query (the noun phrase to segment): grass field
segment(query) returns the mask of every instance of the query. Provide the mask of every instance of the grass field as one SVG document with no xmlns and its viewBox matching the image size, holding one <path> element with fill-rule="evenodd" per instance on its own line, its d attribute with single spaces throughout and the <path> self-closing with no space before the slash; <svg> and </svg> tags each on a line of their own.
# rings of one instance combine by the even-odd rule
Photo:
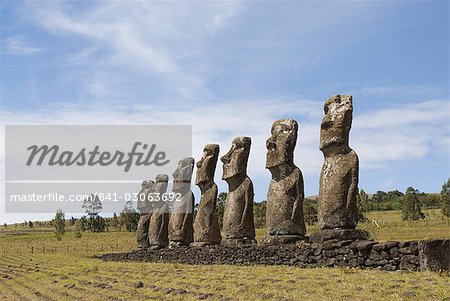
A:
<svg viewBox="0 0 450 301">
<path fill-rule="evenodd" d="M 195 266 L 176 264 L 148 263 L 126 263 L 104 262 L 92 256 L 101 253 L 133 250 L 136 244 L 134 233 L 122 232 L 84 233 L 81 239 L 76 239 L 71 231 L 66 233 L 61 241 L 57 241 L 51 228 L 36 229 L 9 226 L 0 230 L 0 300 L 404 300 L 450 300 L 450 279 L 448 275 L 429 272 L 386 272 L 375 270 L 363 270 L 332 268 L 305 269 L 283 266 L 227 266 L 223 265 Z M 373 212 L 368 215 L 369 222 L 360 224 L 360 228 L 368 230 L 373 238 L 380 241 L 395 240 L 408 240 L 430 238 L 450 238 L 449 218 L 444 218 L 437 210 L 428 210 L 426 220 L 411 222 L 401 222 L 399 211 Z M 265 229 L 257 229 L 257 239 L 265 234 Z M 144 284 L 142 288 L 135 288 L 135 283 L 140 281 Z M 308 233 L 314 231 L 315 227 L 308 227 Z"/>
<path fill-rule="evenodd" d="M 450 238 L 450 219 L 442 215 L 439 209 L 422 210 L 427 218 L 416 221 L 401 221 L 401 211 L 382 211 L 370 212 L 367 214 L 368 222 L 359 224 L 359 228 L 367 230 L 373 239 L 379 241 L 385 241 L 396 240 L 400 241 L 413 240 L 419 240 L 436 238 Z M 377 223 L 379 227 L 376 226 L 372 219 Z"/>
<path fill-rule="evenodd" d="M 450 278 L 436 273 L 426 272 L 398 272 L 366 271 L 350 269 L 302 269 L 293 267 L 279 266 L 272 267 L 258 266 L 245 267 L 216 265 L 210 266 L 192 266 L 176 264 L 103 262 L 97 259 L 67 254 L 13 254 L 0 256 L 0 300 L 202 300 L 206 299 L 211 300 L 444 300 L 450 298 Z M 137 282 L 143 282 L 143 288 L 134 287 Z"/>
</svg>

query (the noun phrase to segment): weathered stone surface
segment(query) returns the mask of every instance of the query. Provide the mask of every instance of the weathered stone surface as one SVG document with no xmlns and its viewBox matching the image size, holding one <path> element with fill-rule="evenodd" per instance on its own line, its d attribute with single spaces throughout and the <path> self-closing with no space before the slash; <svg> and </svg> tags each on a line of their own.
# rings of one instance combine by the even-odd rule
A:
<svg viewBox="0 0 450 301">
<path fill-rule="evenodd" d="M 144 214 L 151 213 L 152 209 L 152 202 L 150 202 L 150 198 L 149 195 L 154 192 L 155 192 L 156 185 L 154 181 L 152 180 L 144 180 L 141 185 L 141 189 L 139 192 L 137 196 L 137 210 L 142 214 Z"/>
<path fill-rule="evenodd" d="M 275 245 L 290 244 L 295 243 L 303 239 L 305 237 L 301 235 L 269 235 L 267 236 L 262 238 L 260 244 L 265 245 Z"/>
<path fill-rule="evenodd" d="M 155 188 L 155 182 L 150 180 L 144 180 L 141 185 L 141 189 L 137 196 L 138 199 L 137 204 L 137 208 L 141 215 L 138 223 L 137 232 L 137 249 L 147 248 L 149 245 L 148 232 L 151 214 L 152 209 L 152 205 L 149 199 L 149 195 L 154 192 Z"/>
<path fill-rule="evenodd" d="M 137 248 L 139 249 L 143 249 L 148 247 L 149 245 L 148 231 L 150 222 L 151 214 L 152 213 L 148 213 L 144 214 L 141 214 L 141 215 L 138 222 L 138 226 L 136 231 L 137 239 Z"/>
<path fill-rule="evenodd" d="M 174 202 L 169 222 L 169 233 L 170 247 L 189 245 L 193 240 L 193 218 L 194 196 L 190 187 L 194 163 L 194 158 L 186 158 L 179 161 L 178 169 L 173 174 L 173 178 L 174 178 L 172 191 L 181 196 Z"/>
<path fill-rule="evenodd" d="M 308 243 L 304 241 L 294 244 L 280 246 L 264 245 L 210 245 L 206 248 L 184 247 L 170 249 L 152 250 L 148 249 L 127 253 L 108 254 L 103 256 L 103 260 L 130 260 L 160 262 L 172 262 L 194 264 L 224 264 L 247 265 L 261 264 L 266 265 L 292 265 L 302 267 L 316 267 L 323 266 L 371 268 L 389 271 L 398 270 L 411 270 L 416 271 L 420 269 L 419 255 L 409 254 L 399 254 L 397 259 L 383 259 L 383 252 L 389 253 L 399 247 L 387 244 L 381 254 L 373 248 L 378 243 L 369 241 L 352 242 L 359 245 L 362 249 L 356 253 L 354 247 L 348 245 L 340 247 L 339 242 L 335 239 L 319 243 Z M 438 251 L 442 254 L 446 254 L 446 240 L 437 242 L 421 242 L 420 245 L 425 244 L 434 252 Z M 413 242 L 404 248 L 414 248 L 417 243 Z M 444 269 L 449 267 L 444 265 Z"/>
<path fill-rule="evenodd" d="M 217 185 L 214 182 L 214 175 L 219 154 L 219 145 L 215 144 L 209 144 L 205 146 L 203 156 L 200 161 L 197 162 L 196 185 L 199 186 L 201 193 L 201 199 L 194 223 L 194 244 L 198 245 L 217 244 L 221 243 L 221 237 L 216 206 L 217 201 L 218 189 Z"/>
<path fill-rule="evenodd" d="M 325 241 L 334 239 L 343 240 L 364 240 L 368 237 L 365 232 L 361 230 L 351 229 L 325 229 L 312 233 L 308 240 L 313 243 L 321 243 Z"/>
<path fill-rule="evenodd" d="M 425 270 L 438 271 L 443 270 L 450 271 L 450 240 L 446 239 L 447 240 L 435 240 L 419 241 L 418 247 L 419 253 L 420 269 Z"/>
<path fill-rule="evenodd" d="M 246 172 L 251 143 L 250 137 L 238 137 L 233 140 L 231 148 L 228 153 L 221 158 L 223 165 L 223 172 L 222 179 L 228 183 L 229 189 L 226 200 L 226 205 L 224 213 L 223 228 L 224 236 L 223 244 L 255 243 L 255 231 L 253 217 L 253 204 L 254 192 L 252 182 Z"/>
<path fill-rule="evenodd" d="M 266 144 L 267 149 L 266 162 L 266 168 L 270 170 L 272 177 L 267 196 L 266 224 L 269 236 L 281 236 L 285 235 L 294 236 L 298 236 L 295 241 L 304 236 L 306 231 L 303 214 L 304 187 L 302 174 L 300 170 L 294 163 L 294 151 L 297 139 L 298 125 L 296 121 L 291 119 L 282 119 L 274 122 L 271 129 L 271 137 L 267 139 Z M 279 237 L 275 241 L 281 242 L 284 240 Z M 275 240 L 268 238 L 266 242 Z M 285 241 L 290 241 L 293 239 L 288 239 Z"/>
<path fill-rule="evenodd" d="M 152 203 L 153 207 L 149 225 L 149 229 L 148 233 L 149 239 L 149 244 L 151 248 L 158 248 L 165 247 L 169 244 L 168 234 L 169 214 L 169 210 L 166 202 L 163 197 L 167 190 L 168 182 L 168 176 L 164 174 L 160 174 L 156 176 L 156 182 L 155 195 L 158 195 Z"/>
<path fill-rule="evenodd" d="M 378 251 L 382 251 L 385 250 L 390 249 L 399 245 L 401 243 L 397 241 L 391 241 L 389 242 L 379 243 L 373 246 L 373 249 Z"/>
<path fill-rule="evenodd" d="M 352 120 L 352 96 L 348 95 L 337 95 L 329 98 L 325 103 L 324 109 L 325 113 L 321 126 L 320 145 L 320 149 L 323 153 L 325 158 L 320 177 L 320 183 L 318 204 L 318 217 L 320 229 L 332 229 L 336 228 L 347 229 L 354 229 L 357 223 L 357 218 L 356 197 L 358 190 L 358 177 L 359 163 L 357 155 L 349 146 L 349 136 Z"/>
</svg>

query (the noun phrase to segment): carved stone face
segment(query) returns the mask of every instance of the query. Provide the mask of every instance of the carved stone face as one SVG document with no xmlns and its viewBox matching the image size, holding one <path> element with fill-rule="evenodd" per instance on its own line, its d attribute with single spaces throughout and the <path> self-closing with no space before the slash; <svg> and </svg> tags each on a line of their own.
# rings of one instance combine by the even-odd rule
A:
<svg viewBox="0 0 450 301">
<path fill-rule="evenodd" d="M 238 137 L 233 140 L 231 148 L 228 153 L 221 157 L 221 160 L 223 164 L 223 172 L 222 179 L 228 179 L 238 174 L 246 173 L 246 169 L 250 150 L 251 142 L 251 137 Z"/>
<path fill-rule="evenodd" d="M 156 185 L 154 181 L 150 180 L 144 180 L 141 185 L 141 189 L 138 195 L 137 209 L 143 214 L 148 213 L 150 209 L 149 208 L 149 201 L 148 203 L 149 197 L 147 196 L 151 193 L 155 192 Z"/>
<path fill-rule="evenodd" d="M 144 193 L 147 194 L 150 192 L 153 192 L 155 187 L 155 182 L 151 180 L 144 180 L 141 185 L 141 189 L 139 193 L 140 194 Z"/>
<path fill-rule="evenodd" d="M 165 174 L 158 174 L 156 177 L 156 186 L 155 191 L 158 193 L 164 193 L 167 191 L 168 181 L 169 179 L 167 175 Z"/>
<path fill-rule="evenodd" d="M 323 150 L 333 146 L 348 146 L 349 140 L 349 132 L 351 127 L 352 117 L 352 95 L 337 95 L 331 97 L 325 102 L 324 109 L 325 115 L 322 121 L 321 127 L 320 144 L 320 150 Z"/>
<path fill-rule="evenodd" d="M 185 158 L 181 160 L 180 160 L 178 164 L 178 167 L 173 174 L 174 181 L 173 182 L 173 191 L 183 190 L 189 187 L 191 181 L 194 164 L 194 159 L 192 158 Z"/>
<path fill-rule="evenodd" d="M 219 152 L 219 145 L 215 144 L 209 144 L 205 146 L 202 158 L 197 162 L 196 185 L 208 182 L 213 182 L 214 178 L 214 175 L 218 158 Z"/>
<path fill-rule="evenodd" d="M 291 119 L 282 119 L 274 122 L 272 126 L 271 133 L 271 137 L 267 139 L 266 144 L 267 149 L 266 162 L 266 168 L 270 169 L 283 163 L 293 164 L 293 154 L 297 139 L 298 125 L 296 121 Z"/>
</svg>

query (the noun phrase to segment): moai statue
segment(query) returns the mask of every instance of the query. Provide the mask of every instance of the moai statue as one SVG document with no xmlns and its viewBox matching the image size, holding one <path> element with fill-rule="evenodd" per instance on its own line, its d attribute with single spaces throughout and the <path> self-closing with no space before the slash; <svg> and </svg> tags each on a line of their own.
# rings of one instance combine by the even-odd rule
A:
<svg viewBox="0 0 450 301">
<path fill-rule="evenodd" d="M 140 213 L 140 218 L 138 223 L 137 232 L 137 249 L 145 249 L 149 247 L 148 233 L 150 218 L 151 217 L 152 205 L 150 201 L 150 194 L 154 192 L 155 188 L 155 182 L 150 180 L 144 180 L 141 185 L 141 189 L 137 196 L 138 197 L 137 204 L 137 208 Z"/>
<path fill-rule="evenodd" d="M 226 200 L 226 205 L 224 213 L 223 230 L 225 238 L 221 243 L 234 245 L 239 244 L 256 244 L 253 216 L 253 204 L 254 192 L 252 182 L 246 173 L 247 165 L 251 143 L 251 138 L 247 137 L 238 137 L 233 140 L 231 150 L 221 158 L 223 165 L 223 174 L 222 179 L 228 183 L 229 189 Z"/>
<path fill-rule="evenodd" d="M 218 220 L 216 205 L 217 202 L 218 188 L 214 181 L 214 175 L 219 154 L 219 145 L 215 144 L 209 144 L 205 146 L 203 156 L 200 161 L 197 162 L 196 185 L 198 185 L 201 191 L 201 199 L 194 223 L 194 242 L 190 245 L 197 246 L 203 246 L 207 245 L 220 244 L 221 240 L 221 235 Z"/>
<path fill-rule="evenodd" d="M 356 201 L 358 190 L 358 175 L 359 163 L 357 155 L 349 146 L 349 133 L 351 128 L 353 107 L 351 95 L 337 95 L 329 98 L 325 103 L 324 109 L 325 115 L 322 121 L 320 139 L 320 149 L 324 155 L 324 163 L 321 171 L 318 204 L 318 216 L 320 231 L 312 234 L 310 238 L 311 242 L 320 242 L 330 239 L 338 239 L 345 240 L 366 238 L 363 231 L 354 230 L 357 223 L 357 212 Z"/>
<path fill-rule="evenodd" d="M 173 178 L 174 178 L 172 191 L 178 196 L 173 205 L 169 223 L 169 238 L 170 242 L 169 247 L 186 246 L 193 242 L 193 218 L 194 196 L 190 188 L 191 180 L 194 164 L 194 158 L 186 158 L 179 161 L 178 168 L 173 174 Z"/>
<path fill-rule="evenodd" d="M 282 119 L 274 122 L 271 129 L 271 136 L 266 142 L 267 151 L 266 160 L 266 167 L 271 172 L 272 176 L 267 196 L 267 202 L 266 221 L 268 236 L 264 238 L 263 242 L 268 244 L 285 243 L 291 243 L 303 239 L 306 229 L 303 217 L 303 210 L 304 190 L 303 177 L 300 170 L 294 163 L 294 149 L 296 144 L 298 128 L 297 121 L 290 119 Z"/>
<path fill-rule="evenodd" d="M 167 197 L 166 193 L 168 184 L 168 176 L 164 174 L 160 174 L 156 176 L 156 185 L 153 202 L 152 212 L 149 225 L 148 235 L 149 239 L 150 249 L 157 249 L 166 247 L 169 243 L 168 235 L 169 213 L 169 208 L 167 202 Z"/>
</svg>

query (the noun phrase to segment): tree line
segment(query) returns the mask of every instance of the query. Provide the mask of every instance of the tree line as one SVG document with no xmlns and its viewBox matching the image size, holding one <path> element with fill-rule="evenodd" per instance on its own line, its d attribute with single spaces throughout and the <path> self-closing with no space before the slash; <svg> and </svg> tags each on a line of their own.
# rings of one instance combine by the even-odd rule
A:
<svg viewBox="0 0 450 301">
<path fill-rule="evenodd" d="M 408 187 L 404 193 L 396 190 L 386 192 L 382 191 L 377 191 L 371 198 L 361 189 L 358 195 L 358 216 L 364 221 L 366 212 L 372 211 L 401 210 L 403 220 L 416 220 L 426 218 L 421 209 L 433 209 L 440 208 L 441 212 L 444 216 L 450 217 L 450 177 L 443 185 L 440 194 L 430 194 L 424 193 L 412 187 Z"/>
</svg>

